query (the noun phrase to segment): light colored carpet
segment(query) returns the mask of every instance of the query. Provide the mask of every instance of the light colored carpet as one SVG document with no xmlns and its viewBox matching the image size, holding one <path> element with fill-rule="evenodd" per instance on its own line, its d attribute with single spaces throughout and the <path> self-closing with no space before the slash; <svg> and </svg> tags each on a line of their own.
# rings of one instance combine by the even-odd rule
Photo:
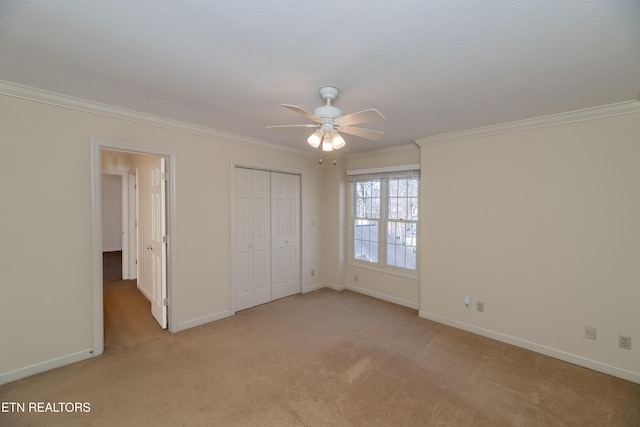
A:
<svg viewBox="0 0 640 427">
<path fill-rule="evenodd" d="M 102 356 L 1 386 L 0 401 L 90 402 L 91 413 L 57 414 L 0 414 L 0 426 L 53 426 L 57 425 L 126 426 L 612 426 L 640 426 L 640 385 L 635 384 L 420 318 L 415 311 L 347 291 L 337 292 L 326 289 L 287 298 L 241 312 L 232 317 L 176 334 L 166 333 L 142 318 L 146 309 L 133 316 L 135 295 L 128 295 L 126 303 L 108 296 L 106 350 Z M 149 303 L 138 298 L 141 307 Z"/>
</svg>

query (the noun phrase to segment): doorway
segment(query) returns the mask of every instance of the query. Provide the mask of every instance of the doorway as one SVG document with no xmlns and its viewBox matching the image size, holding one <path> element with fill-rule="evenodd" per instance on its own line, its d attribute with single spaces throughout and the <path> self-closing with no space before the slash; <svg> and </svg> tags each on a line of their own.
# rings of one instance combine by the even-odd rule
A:
<svg viewBox="0 0 640 427">
<path fill-rule="evenodd" d="M 170 245 L 168 239 L 171 204 L 169 189 L 174 187 L 168 171 L 174 160 L 174 154 L 155 150 L 94 139 L 92 143 L 93 243 L 94 256 L 93 305 L 94 355 L 104 352 L 105 338 L 105 326 L 112 324 L 112 315 L 125 306 L 129 307 L 125 317 L 142 319 L 135 329 L 141 331 L 154 329 L 158 331 L 169 328 L 169 283 Z M 116 225 L 120 239 L 108 234 L 106 213 L 102 194 L 106 182 L 104 176 L 118 176 L 117 182 L 122 190 L 120 212 L 122 222 Z M 104 263 L 107 242 L 114 251 L 107 252 L 120 256 L 121 274 L 118 281 L 107 286 L 104 281 L 107 267 Z M 118 310 L 106 309 L 105 303 L 113 304 L 113 295 L 124 295 L 129 293 L 129 301 L 119 305 Z M 115 289 L 117 294 L 104 294 Z M 107 313 L 110 317 L 109 322 L 104 318 Z M 145 304 L 148 309 L 140 310 Z"/>
</svg>

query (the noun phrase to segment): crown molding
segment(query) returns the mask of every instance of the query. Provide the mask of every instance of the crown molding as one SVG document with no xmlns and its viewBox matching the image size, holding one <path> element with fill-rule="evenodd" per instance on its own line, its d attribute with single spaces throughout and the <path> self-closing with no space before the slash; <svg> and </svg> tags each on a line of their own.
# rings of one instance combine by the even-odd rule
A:
<svg viewBox="0 0 640 427">
<path fill-rule="evenodd" d="M 415 143 L 411 142 L 413 143 L 394 146 L 386 147 L 378 149 L 364 150 L 345 154 L 344 157 L 348 159 L 364 156 L 380 154 L 387 154 L 406 151 L 417 150 L 418 148 Z"/>
<path fill-rule="evenodd" d="M 415 143 L 421 146 L 437 144 L 508 133 L 552 126 L 606 117 L 640 112 L 640 101 L 636 100 L 622 102 L 568 112 L 494 125 L 422 138 L 416 139 Z"/>
<path fill-rule="evenodd" d="M 292 154 L 314 157 L 316 155 L 305 151 L 281 146 L 270 142 L 225 132 L 210 128 L 126 109 L 99 103 L 10 82 L 0 80 L 0 94 L 70 109 L 104 116 L 179 132 L 215 139 Z"/>
</svg>

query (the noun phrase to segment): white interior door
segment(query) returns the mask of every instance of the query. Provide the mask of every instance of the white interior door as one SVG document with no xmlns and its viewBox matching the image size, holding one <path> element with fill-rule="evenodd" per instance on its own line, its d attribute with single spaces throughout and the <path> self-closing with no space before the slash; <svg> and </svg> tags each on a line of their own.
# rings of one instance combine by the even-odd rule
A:
<svg viewBox="0 0 640 427">
<path fill-rule="evenodd" d="M 300 292 L 300 176 L 273 172 L 236 168 L 235 173 L 234 207 L 235 265 L 235 307 L 237 311 Z"/>
<path fill-rule="evenodd" d="M 300 175 L 295 175 L 272 172 L 272 192 L 271 203 L 272 219 L 271 224 L 272 236 L 272 295 L 274 300 L 280 298 L 292 295 L 300 292 Z"/>
<path fill-rule="evenodd" d="M 253 273 L 254 305 L 258 305 L 271 301 L 272 297 L 271 290 L 271 267 L 270 206 L 271 180 L 270 173 L 265 171 L 253 170 L 253 204 L 252 208 L 253 220 Z"/>
<path fill-rule="evenodd" d="M 121 262 L 122 266 L 122 279 L 126 280 L 130 279 L 129 262 L 130 247 L 129 246 L 129 198 L 128 193 L 129 189 L 128 180 L 129 174 L 123 173 L 121 181 L 121 190 L 122 222 L 121 242 L 122 252 Z"/>
<path fill-rule="evenodd" d="M 151 262 L 150 271 L 152 292 L 151 293 L 151 310 L 154 317 L 163 329 L 167 329 L 167 275 L 166 262 L 167 258 L 166 223 L 166 166 L 164 157 L 158 157 L 153 160 L 150 169 L 150 193 L 151 227 L 150 240 L 147 248 L 151 254 Z"/>
<path fill-rule="evenodd" d="M 301 292 L 300 267 L 300 176 L 296 175 L 286 174 L 286 204 L 285 227 L 285 295 L 287 296 L 296 294 Z"/>
<path fill-rule="evenodd" d="M 281 173 L 272 173 L 271 180 L 271 223 L 272 267 L 271 274 L 272 298 L 275 300 L 287 296 L 286 291 L 286 269 L 285 265 L 286 253 L 286 175 Z"/>
<path fill-rule="evenodd" d="M 137 214 L 137 172 L 128 174 L 128 245 L 128 279 L 137 279 L 138 276 L 137 271 Z"/>
<path fill-rule="evenodd" d="M 252 208 L 253 176 L 252 171 L 244 169 L 236 168 L 235 173 L 235 228 L 234 232 L 235 238 L 235 310 L 242 310 L 253 306 L 253 227 Z"/>
<path fill-rule="evenodd" d="M 238 311 L 271 301 L 270 274 L 270 205 L 270 176 L 268 172 L 240 168 L 236 168 L 235 173 L 235 307 Z"/>
</svg>

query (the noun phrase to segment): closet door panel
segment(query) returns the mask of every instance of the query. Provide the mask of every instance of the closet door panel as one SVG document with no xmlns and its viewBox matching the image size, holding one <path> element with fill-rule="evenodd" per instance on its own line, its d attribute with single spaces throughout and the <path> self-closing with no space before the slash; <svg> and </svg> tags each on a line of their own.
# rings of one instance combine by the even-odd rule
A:
<svg viewBox="0 0 640 427">
<path fill-rule="evenodd" d="M 286 204 L 285 227 L 285 246 L 286 250 L 285 273 L 285 295 L 287 296 L 300 293 L 301 289 L 300 270 L 300 244 L 301 240 L 300 233 L 300 175 L 286 175 Z"/>
<path fill-rule="evenodd" d="M 253 204 L 253 171 L 237 168 L 235 172 L 235 228 L 234 232 L 235 238 L 235 310 L 242 310 L 254 306 L 254 291 L 253 280 L 254 276 L 253 265 L 253 214 L 252 210 Z"/>
<path fill-rule="evenodd" d="M 273 300 L 287 296 L 286 289 L 286 185 L 286 174 L 272 172 L 271 189 L 271 229 L 272 263 L 272 273 L 271 278 L 272 296 Z"/>
</svg>

